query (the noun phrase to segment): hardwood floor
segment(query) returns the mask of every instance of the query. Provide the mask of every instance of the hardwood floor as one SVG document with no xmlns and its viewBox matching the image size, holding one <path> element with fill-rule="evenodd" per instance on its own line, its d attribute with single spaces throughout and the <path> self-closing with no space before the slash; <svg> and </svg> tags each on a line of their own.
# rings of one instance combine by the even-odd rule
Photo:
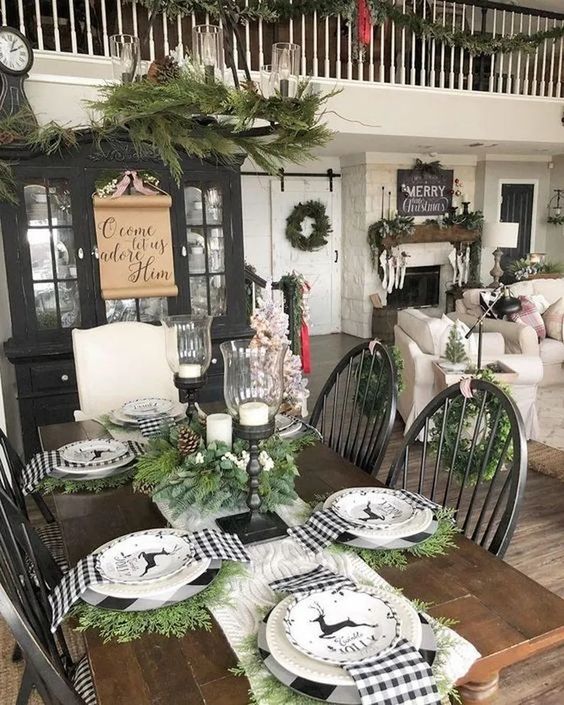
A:
<svg viewBox="0 0 564 705">
<path fill-rule="evenodd" d="M 521 571 L 564 598 L 564 482 L 530 471 L 518 525 L 505 560 Z M 564 646 L 517 665 L 502 673 L 499 692 L 494 705 L 564 705 Z M 311 338 L 312 374 L 308 377 L 311 394 L 308 405 L 311 410 L 326 378 L 340 358 L 349 350 L 361 341 L 357 338 L 342 334 L 326 335 Z M 403 425 L 397 421 L 385 463 L 391 458 L 402 437 Z"/>
</svg>

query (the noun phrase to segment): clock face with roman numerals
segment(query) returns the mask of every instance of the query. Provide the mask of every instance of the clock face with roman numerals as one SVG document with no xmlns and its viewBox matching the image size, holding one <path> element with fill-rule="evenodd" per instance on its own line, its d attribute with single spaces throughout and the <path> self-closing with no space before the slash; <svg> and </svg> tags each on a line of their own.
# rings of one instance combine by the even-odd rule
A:
<svg viewBox="0 0 564 705">
<path fill-rule="evenodd" d="M 18 75 L 27 73 L 31 67 L 33 60 L 33 53 L 30 45 L 27 39 L 18 31 L 9 27 L 2 27 L 0 30 L 0 71 Z"/>
</svg>

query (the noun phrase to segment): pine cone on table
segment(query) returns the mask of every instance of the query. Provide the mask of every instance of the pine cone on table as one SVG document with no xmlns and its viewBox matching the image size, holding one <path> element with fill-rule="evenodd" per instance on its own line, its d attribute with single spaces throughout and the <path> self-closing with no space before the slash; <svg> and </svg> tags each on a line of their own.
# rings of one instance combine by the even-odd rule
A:
<svg viewBox="0 0 564 705">
<path fill-rule="evenodd" d="M 196 433 L 188 426 L 181 426 L 178 431 L 178 439 L 177 443 L 178 449 L 182 456 L 186 457 L 194 453 L 199 449 L 201 440 L 200 436 Z"/>
<path fill-rule="evenodd" d="M 160 84 L 164 84 L 171 80 L 178 78 L 180 74 L 180 68 L 177 62 L 172 57 L 168 56 L 163 58 L 154 60 L 149 67 L 147 74 L 147 79 L 152 82 Z"/>
</svg>

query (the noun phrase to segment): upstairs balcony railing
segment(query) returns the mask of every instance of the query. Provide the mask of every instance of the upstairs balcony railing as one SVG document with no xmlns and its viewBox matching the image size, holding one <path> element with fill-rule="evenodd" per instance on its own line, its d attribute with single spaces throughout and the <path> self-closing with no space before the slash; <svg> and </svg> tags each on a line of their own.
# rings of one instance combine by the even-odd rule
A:
<svg viewBox="0 0 564 705">
<path fill-rule="evenodd" d="M 484 91 L 498 94 L 561 98 L 564 94 L 564 39 L 546 40 L 532 52 L 523 50 L 479 56 L 436 39 L 420 37 L 407 28 L 397 26 L 392 20 L 373 26 L 368 44 L 360 52 L 355 40 L 356 30 L 354 23 L 342 16 L 322 17 L 315 13 L 273 23 L 257 20 L 242 26 L 240 33 L 247 62 L 254 72 L 270 62 L 270 48 L 273 42 L 290 41 L 301 45 L 301 74 L 326 79 L 443 89 Z M 126 33 L 143 36 L 147 27 L 147 11 L 135 1 L 117 0 L 0 0 L 2 22 L 18 28 L 29 37 L 36 49 L 63 54 L 76 54 L 88 56 L 109 56 L 109 36 L 116 33 Z M 522 33 L 528 35 L 564 26 L 564 15 L 484 0 L 457 2 L 450 0 L 393 0 L 398 7 L 449 28 L 474 34 L 485 33 L 493 37 L 505 37 Z M 174 20 L 158 17 L 142 49 L 145 59 L 150 60 L 166 54 L 181 42 L 189 51 L 193 26 L 210 20 L 204 15 L 192 15 Z"/>
</svg>

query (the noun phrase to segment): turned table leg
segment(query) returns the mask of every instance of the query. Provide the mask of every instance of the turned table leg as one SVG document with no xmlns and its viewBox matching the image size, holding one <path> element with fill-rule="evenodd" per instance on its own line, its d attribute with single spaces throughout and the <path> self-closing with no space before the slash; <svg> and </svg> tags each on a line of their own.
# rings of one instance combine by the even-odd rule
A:
<svg viewBox="0 0 564 705">
<path fill-rule="evenodd" d="M 490 676 L 489 678 L 479 682 L 468 682 L 463 685 L 458 687 L 458 691 L 460 695 L 463 705 L 473 705 L 478 702 L 481 705 L 493 705 L 498 690 L 499 680 L 499 674 L 497 673 Z"/>
</svg>

